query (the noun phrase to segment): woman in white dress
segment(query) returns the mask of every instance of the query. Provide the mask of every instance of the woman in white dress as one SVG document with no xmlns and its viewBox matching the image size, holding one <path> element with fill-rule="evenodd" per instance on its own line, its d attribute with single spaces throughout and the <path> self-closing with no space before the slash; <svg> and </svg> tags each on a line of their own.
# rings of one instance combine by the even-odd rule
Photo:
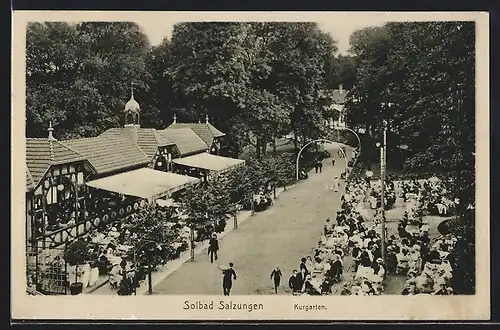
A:
<svg viewBox="0 0 500 330">
<path fill-rule="evenodd" d="M 96 268 L 94 264 L 92 266 L 91 264 L 90 276 L 88 286 L 91 287 L 95 286 L 98 280 L 99 274 L 99 269 L 97 266 Z"/>
<path fill-rule="evenodd" d="M 373 274 L 373 269 L 371 266 L 372 261 L 368 252 L 368 251 L 364 250 L 361 254 L 360 261 L 356 274 L 356 278 L 371 278 Z"/>
<path fill-rule="evenodd" d="M 89 264 L 88 263 L 78 267 L 78 269 L 81 273 L 81 275 L 79 281 L 83 284 L 83 288 L 85 288 L 88 286 L 90 278 L 91 272 L 91 268 Z"/>
</svg>

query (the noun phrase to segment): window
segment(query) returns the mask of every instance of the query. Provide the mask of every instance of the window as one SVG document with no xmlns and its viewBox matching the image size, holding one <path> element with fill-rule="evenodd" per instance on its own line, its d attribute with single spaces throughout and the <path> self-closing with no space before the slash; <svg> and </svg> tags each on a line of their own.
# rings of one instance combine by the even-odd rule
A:
<svg viewBox="0 0 500 330">
<path fill-rule="evenodd" d="M 47 192 L 47 204 L 49 205 L 53 205 L 51 204 L 57 203 L 57 187 L 55 186 L 51 186 Z"/>
<path fill-rule="evenodd" d="M 83 185 L 84 183 L 84 177 L 83 172 L 78 172 L 77 179 L 77 184 L 79 185 Z"/>
</svg>

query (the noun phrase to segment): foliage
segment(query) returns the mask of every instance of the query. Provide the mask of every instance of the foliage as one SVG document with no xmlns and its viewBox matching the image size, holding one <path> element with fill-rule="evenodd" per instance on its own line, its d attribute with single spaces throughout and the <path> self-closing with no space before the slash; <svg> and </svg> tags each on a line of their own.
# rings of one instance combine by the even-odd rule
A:
<svg viewBox="0 0 500 330">
<path fill-rule="evenodd" d="M 147 38 L 140 30 L 137 24 L 128 22 L 87 22 L 76 24 L 56 22 L 29 23 L 27 31 L 27 68 L 26 72 L 27 94 L 27 136 L 32 137 L 46 136 L 46 130 L 50 120 L 55 124 L 58 138 L 94 136 L 111 127 L 119 127 L 123 119 L 122 112 L 125 103 L 130 97 L 130 88 L 132 81 L 136 87 L 135 93 L 138 100 L 144 99 L 149 88 L 146 84 L 148 75 L 145 64 L 150 47 Z"/>
<path fill-rule="evenodd" d="M 83 264 L 91 259 L 90 247 L 83 239 L 78 239 L 70 244 L 66 250 L 64 254 L 64 260 L 70 265 L 79 265 Z"/>
<path fill-rule="evenodd" d="M 182 193 L 180 197 L 181 208 L 188 218 L 188 227 L 196 229 L 203 229 L 208 225 L 214 226 L 218 223 L 227 221 L 228 215 L 234 213 L 234 205 L 231 198 L 227 184 L 227 179 L 220 177 L 216 177 L 208 181 L 189 186 Z"/>
<path fill-rule="evenodd" d="M 119 127 L 123 119 L 122 108 L 130 96 L 130 84 L 135 83 L 135 95 L 142 108 L 140 123 L 146 127 L 162 128 L 170 123 L 175 112 L 180 122 L 196 122 L 208 115 L 212 123 L 226 134 L 232 155 L 238 155 L 245 146 L 253 145 L 259 158 L 265 154 L 269 143 L 291 131 L 295 133 L 295 143 L 298 148 L 299 139 L 310 139 L 324 135 L 325 106 L 331 102 L 327 90 L 338 84 L 338 76 L 348 84 L 352 84 L 352 57 L 335 57 L 336 44 L 329 34 L 322 33 L 315 23 L 296 23 L 274 22 L 257 23 L 229 22 L 201 22 L 176 24 L 171 41 L 165 38 L 159 46 L 150 47 L 146 37 L 135 23 L 123 22 L 87 22 L 78 24 L 50 23 L 29 23 L 27 34 L 27 137 L 45 137 L 48 121 L 52 120 L 59 138 L 95 136 L 112 127 Z"/>
<path fill-rule="evenodd" d="M 139 267 L 149 267 L 154 268 L 160 265 L 165 265 L 168 261 L 173 259 L 172 255 L 176 252 L 172 245 L 180 240 L 180 229 L 172 225 L 178 221 L 173 209 L 163 210 L 149 203 L 143 208 L 123 221 L 122 227 L 132 234 L 128 243 L 135 246 L 135 258 Z M 131 249 L 129 259 L 134 258 L 134 249 Z"/>
<path fill-rule="evenodd" d="M 473 292 L 473 271 L 475 267 L 473 248 L 475 221 L 474 216 L 467 216 L 467 208 L 475 205 L 475 28 L 473 22 L 402 22 L 398 23 L 388 23 L 381 27 L 366 28 L 356 32 L 351 37 L 351 52 L 356 58 L 356 84 L 350 93 L 347 108 L 349 127 L 364 127 L 370 136 L 379 141 L 383 118 L 388 121 L 388 130 L 392 134 L 388 140 L 388 159 L 398 154 L 397 145 L 408 145 L 404 163 L 404 171 L 418 173 L 445 173 L 452 176 L 454 185 L 451 190 L 457 194 L 460 201 L 456 231 L 461 232 L 460 241 L 455 252 L 460 260 L 460 269 L 464 270 L 459 277 L 465 276 L 460 292 Z"/>
</svg>

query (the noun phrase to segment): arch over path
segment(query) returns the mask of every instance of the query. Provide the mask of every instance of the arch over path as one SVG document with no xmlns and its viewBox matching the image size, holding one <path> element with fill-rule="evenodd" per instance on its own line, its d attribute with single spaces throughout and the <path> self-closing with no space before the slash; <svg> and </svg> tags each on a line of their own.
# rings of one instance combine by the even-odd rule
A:
<svg viewBox="0 0 500 330">
<path fill-rule="evenodd" d="M 297 182 L 299 179 L 299 162 L 300 156 L 303 150 L 309 145 L 315 142 L 328 142 L 334 144 L 336 144 L 340 151 L 343 153 L 346 164 L 346 171 L 347 173 L 348 166 L 348 162 L 347 155 L 341 147 L 337 145 L 340 143 L 326 139 L 320 138 L 322 139 L 318 139 L 310 141 L 303 146 L 300 150 L 297 156 L 296 163 L 296 178 Z"/>
</svg>

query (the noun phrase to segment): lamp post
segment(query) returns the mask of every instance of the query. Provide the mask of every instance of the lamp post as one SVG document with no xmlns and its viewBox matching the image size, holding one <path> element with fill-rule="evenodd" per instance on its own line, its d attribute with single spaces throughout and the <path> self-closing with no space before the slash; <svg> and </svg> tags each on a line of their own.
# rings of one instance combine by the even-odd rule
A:
<svg viewBox="0 0 500 330">
<path fill-rule="evenodd" d="M 385 204 L 385 194 L 386 160 L 387 138 L 387 122 L 385 119 L 383 122 L 383 140 L 382 144 L 377 143 L 377 145 L 380 149 L 380 158 L 381 164 L 380 168 L 381 174 L 381 199 L 382 229 L 381 238 L 382 258 L 385 266 L 386 258 L 386 227 Z"/>
</svg>

